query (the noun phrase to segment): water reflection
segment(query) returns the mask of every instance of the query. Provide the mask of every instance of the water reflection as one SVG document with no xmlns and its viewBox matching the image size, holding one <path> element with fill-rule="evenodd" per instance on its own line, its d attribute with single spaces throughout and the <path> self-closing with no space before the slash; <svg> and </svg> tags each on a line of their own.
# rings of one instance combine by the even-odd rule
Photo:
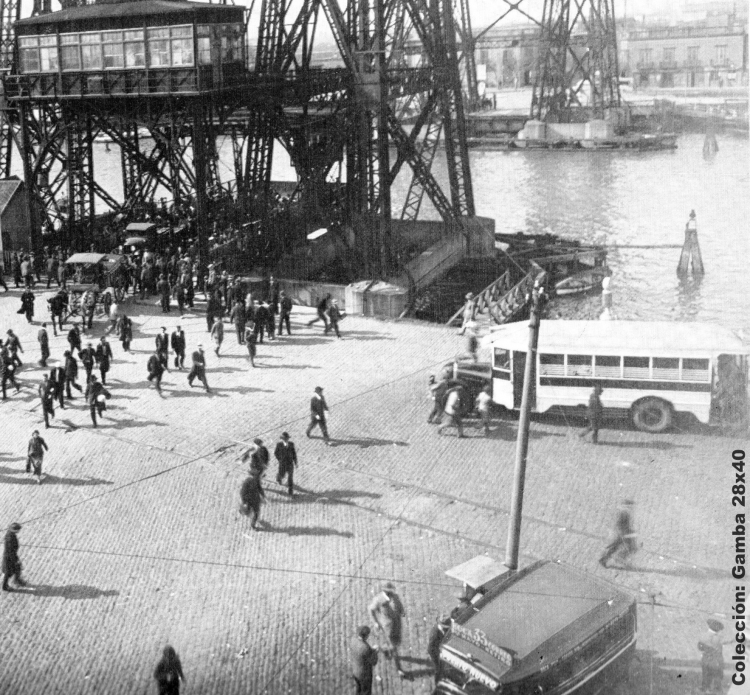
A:
<svg viewBox="0 0 750 695">
<path fill-rule="evenodd" d="M 679 310 L 676 318 L 683 321 L 689 321 L 696 320 L 700 315 L 703 303 L 702 299 L 701 288 L 703 277 L 702 275 L 693 276 L 679 277 L 677 281 L 677 299 Z"/>
</svg>

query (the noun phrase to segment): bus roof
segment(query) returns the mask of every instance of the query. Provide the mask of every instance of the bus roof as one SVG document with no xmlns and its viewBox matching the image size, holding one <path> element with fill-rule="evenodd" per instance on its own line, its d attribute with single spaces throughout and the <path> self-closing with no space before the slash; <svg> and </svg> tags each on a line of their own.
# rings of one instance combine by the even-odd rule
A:
<svg viewBox="0 0 750 695">
<path fill-rule="evenodd" d="M 730 330 L 710 323 L 654 321 L 541 320 L 538 351 L 542 353 L 576 353 L 650 355 L 654 354 L 668 356 L 729 353 L 736 354 L 749 354 L 750 348 Z M 485 340 L 485 344 L 512 350 L 527 350 L 529 333 L 528 322 L 522 321 L 491 328 L 491 333 Z"/>
<path fill-rule="evenodd" d="M 521 677 L 527 670 L 539 669 L 540 657 L 548 665 L 614 619 L 624 614 L 635 601 L 632 597 L 608 582 L 563 564 L 550 561 L 540 561 L 520 571 L 515 578 L 498 591 L 492 591 L 473 608 L 475 612 L 465 621 L 459 618 L 462 628 L 482 634 L 491 643 L 513 654 L 512 678 Z M 480 665 L 499 678 L 509 672 L 508 665 L 497 660 L 485 649 L 452 633 L 444 644 L 470 656 Z"/>
</svg>

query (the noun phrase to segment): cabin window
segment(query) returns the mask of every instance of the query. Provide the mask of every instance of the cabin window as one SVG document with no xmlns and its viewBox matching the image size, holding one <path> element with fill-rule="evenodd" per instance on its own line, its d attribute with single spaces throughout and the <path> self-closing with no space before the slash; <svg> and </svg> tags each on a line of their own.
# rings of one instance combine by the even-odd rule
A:
<svg viewBox="0 0 750 695">
<path fill-rule="evenodd" d="M 192 26 L 185 26 L 181 27 L 173 27 L 170 29 L 171 37 L 171 64 L 174 66 L 192 66 L 194 62 L 192 32 Z"/>
<path fill-rule="evenodd" d="M 617 356 L 595 356 L 595 366 L 594 373 L 596 377 L 611 378 L 621 378 L 621 357 Z"/>
<path fill-rule="evenodd" d="M 565 376 L 565 359 L 564 354 L 540 354 L 539 360 L 540 362 L 540 368 L 539 370 L 540 376 Z"/>
<path fill-rule="evenodd" d="M 61 66 L 63 71 L 68 71 L 73 70 L 77 71 L 81 70 L 80 43 L 80 38 L 78 34 L 64 34 L 60 36 L 60 42 L 61 46 L 60 51 Z"/>
<path fill-rule="evenodd" d="M 95 33 L 87 33 L 81 34 L 81 52 L 82 68 L 85 70 L 91 70 L 102 69 L 103 65 L 101 46 L 101 35 L 97 32 Z"/>
<path fill-rule="evenodd" d="M 710 381 L 709 360 L 705 359 L 683 358 L 682 363 L 681 379 L 685 381 L 697 381 L 706 382 Z"/>
<path fill-rule="evenodd" d="M 119 69 L 124 68 L 124 54 L 123 35 L 121 31 L 103 32 L 103 44 L 104 68 Z"/>
<path fill-rule="evenodd" d="M 592 376 L 592 355 L 568 355 L 567 368 L 567 376 L 577 377 L 586 376 Z"/>
<path fill-rule="evenodd" d="M 43 36 L 39 38 L 40 50 L 40 70 L 43 72 L 56 72 L 58 69 L 58 51 L 56 43 L 57 39 L 56 35 L 50 36 Z"/>
<path fill-rule="evenodd" d="M 145 67 L 145 50 L 144 33 L 141 29 L 136 31 L 124 31 L 124 43 L 125 65 L 127 68 L 140 67 Z"/>
<path fill-rule="evenodd" d="M 639 357 L 625 356 L 623 360 L 623 377 L 627 379 L 650 379 L 650 361 L 648 357 Z"/>
<path fill-rule="evenodd" d="M 39 72 L 39 60 L 38 37 L 24 37 L 19 39 L 19 49 L 20 55 L 21 71 L 25 73 L 32 72 Z"/>
<path fill-rule="evenodd" d="M 150 29 L 148 32 L 149 67 L 170 67 L 169 42 L 169 28 L 160 28 L 158 29 Z"/>
<path fill-rule="evenodd" d="M 494 369 L 499 371 L 493 375 L 493 377 L 505 380 L 510 380 L 511 358 L 510 351 L 502 348 L 494 348 Z"/>
<path fill-rule="evenodd" d="M 653 369 L 652 378 L 658 380 L 679 380 L 679 358 L 653 358 Z"/>
</svg>

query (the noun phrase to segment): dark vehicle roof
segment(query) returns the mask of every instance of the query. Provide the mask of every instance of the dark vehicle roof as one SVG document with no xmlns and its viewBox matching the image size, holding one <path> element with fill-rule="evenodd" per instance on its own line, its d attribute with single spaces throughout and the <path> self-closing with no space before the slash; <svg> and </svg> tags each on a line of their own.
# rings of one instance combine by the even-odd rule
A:
<svg viewBox="0 0 750 695">
<path fill-rule="evenodd" d="M 459 617 L 456 622 L 464 629 L 483 633 L 488 641 L 514 655 L 512 668 L 484 649 L 451 632 L 444 645 L 471 656 L 477 664 L 499 678 L 507 674 L 503 681 L 514 680 L 540 668 L 540 663 L 551 663 L 612 620 L 624 614 L 634 602 L 633 598 L 609 583 L 560 563 L 542 560 L 521 571 L 495 589 Z"/>
</svg>

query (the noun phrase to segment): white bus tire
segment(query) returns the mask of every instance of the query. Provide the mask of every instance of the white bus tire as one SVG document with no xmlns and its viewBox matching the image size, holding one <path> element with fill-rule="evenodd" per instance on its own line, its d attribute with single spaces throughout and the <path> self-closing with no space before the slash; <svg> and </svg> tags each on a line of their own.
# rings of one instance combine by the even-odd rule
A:
<svg viewBox="0 0 750 695">
<path fill-rule="evenodd" d="M 652 433 L 660 433 L 666 431 L 671 426 L 673 418 L 673 408 L 670 403 L 662 399 L 655 397 L 646 397 L 633 404 L 631 408 L 631 419 L 635 427 L 639 430 Z"/>
</svg>

